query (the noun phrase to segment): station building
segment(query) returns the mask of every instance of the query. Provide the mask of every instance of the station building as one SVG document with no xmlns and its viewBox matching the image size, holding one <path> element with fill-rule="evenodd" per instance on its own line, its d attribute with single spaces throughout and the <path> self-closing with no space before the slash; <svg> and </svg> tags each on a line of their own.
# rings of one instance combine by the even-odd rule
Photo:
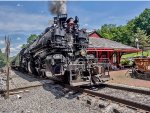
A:
<svg viewBox="0 0 150 113">
<path fill-rule="evenodd" d="M 120 64 L 121 56 L 126 53 L 130 53 L 142 51 L 139 49 L 137 49 L 133 47 L 125 45 L 121 43 L 107 39 L 103 37 L 98 33 L 96 31 L 92 31 L 94 32 L 89 33 L 89 42 L 90 44 L 88 50 L 87 50 L 89 54 L 93 54 L 97 59 L 98 57 L 98 61 L 101 62 L 106 62 L 107 59 L 111 64 L 116 65 L 116 66 Z"/>
</svg>

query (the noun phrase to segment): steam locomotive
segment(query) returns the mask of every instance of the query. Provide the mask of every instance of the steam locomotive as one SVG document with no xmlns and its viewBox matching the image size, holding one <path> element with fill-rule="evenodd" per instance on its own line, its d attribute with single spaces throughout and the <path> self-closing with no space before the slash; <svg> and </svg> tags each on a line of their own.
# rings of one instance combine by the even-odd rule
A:
<svg viewBox="0 0 150 113">
<path fill-rule="evenodd" d="M 45 29 L 45 31 L 35 40 L 27 47 L 21 50 L 17 57 L 12 61 L 11 66 L 11 67 L 19 70 L 23 70 L 33 74 L 36 76 L 48 77 L 52 77 L 53 79 L 60 80 L 71 85 L 75 86 L 89 84 L 95 84 L 101 82 L 101 79 L 99 71 L 101 67 L 99 66 L 97 61 L 93 55 L 88 55 L 86 50 L 87 50 L 89 44 L 89 40 L 88 35 L 85 29 L 79 29 L 79 20 L 77 16 L 76 15 L 75 19 L 71 18 L 67 18 L 67 14 L 61 14 L 56 17 L 54 17 L 54 22 L 52 26 Z"/>
</svg>

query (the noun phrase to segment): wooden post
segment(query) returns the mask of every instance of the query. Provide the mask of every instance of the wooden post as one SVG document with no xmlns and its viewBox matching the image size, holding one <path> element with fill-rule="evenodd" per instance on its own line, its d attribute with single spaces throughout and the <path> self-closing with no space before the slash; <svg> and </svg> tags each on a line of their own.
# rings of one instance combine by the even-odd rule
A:
<svg viewBox="0 0 150 113">
<path fill-rule="evenodd" d="M 6 74 L 7 78 L 6 83 L 7 93 L 6 94 L 6 98 L 9 98 L 9 65 L 7 61 L 7 68 L 6 66 L 7 69 Z"/>
<path fill-rule="evenodd" d="M 96 49 L 96 57 L 98 60 L 98 51 Z"/>
<path fill-rule="evenodd" d="M 6 98 L 9 98 L 9 61 L 10 47 L 10 40 L 8 37 L 7 39 L 5 35 L 5 43 L 6 47 L 5 51 L 6 59 L 6 71 L 7 69 L 6 74 L 7 78 L 6 83 L 6 87 L 7 93 L 6 94 Z"/>
</svg>

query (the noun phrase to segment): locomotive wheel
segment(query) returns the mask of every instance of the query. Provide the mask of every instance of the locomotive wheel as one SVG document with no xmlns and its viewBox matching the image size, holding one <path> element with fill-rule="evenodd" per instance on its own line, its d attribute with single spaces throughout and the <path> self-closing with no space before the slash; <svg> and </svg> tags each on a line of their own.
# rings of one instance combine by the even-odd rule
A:
<svg viewBox="0 0 150 113">
<path fill-rule="evenodd" d="M 34 74 L 36 77 L 38 74 L 36 70 L 33 62 L 29 61 L 28 64 L 28 72 Z"/>
<path fill-rule="evenodd" d="M 31 71 L 31 62 L 29 60 L 27 68 L 29 69 L 27 69 L 29 73 L 33 73 Z"/>
</svg>

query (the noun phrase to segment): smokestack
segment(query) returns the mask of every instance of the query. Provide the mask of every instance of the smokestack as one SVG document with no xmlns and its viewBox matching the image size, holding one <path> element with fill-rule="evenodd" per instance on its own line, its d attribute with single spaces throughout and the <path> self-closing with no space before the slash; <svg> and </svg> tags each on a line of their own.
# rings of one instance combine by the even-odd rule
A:
<svg viewBox="0 0 150 113">
<path fill-rule="evenodd" d="M 66 14 L 67 12 L 66 4 L 66 0 L 61 0 L 59 1 L 52 1 L 50 2 L 49 11 L 53 14 L 59 15 L 62 14 Z"/>
</svg>

